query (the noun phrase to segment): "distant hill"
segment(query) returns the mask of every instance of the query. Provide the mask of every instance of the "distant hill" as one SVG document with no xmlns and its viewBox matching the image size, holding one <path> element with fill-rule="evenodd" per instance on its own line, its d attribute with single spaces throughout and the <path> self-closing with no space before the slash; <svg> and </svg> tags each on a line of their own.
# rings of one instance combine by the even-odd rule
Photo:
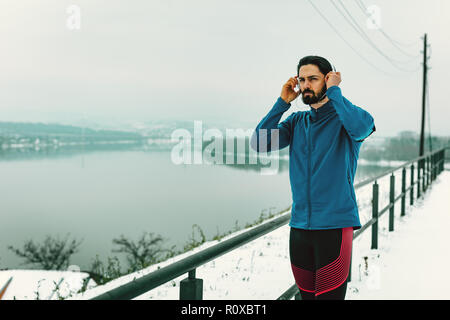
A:
<svg viewBox="0 0 450 320">
<path fill-rule="evenodd" d="M 66 138 L 70 137 L 77 138 L 84 136 L 86 138 L 99 138 L 111 140 L 112 139 L 141 139 L 142 137 L 139 133 L 109 130 L 95 130 L 88 128 L 79 127 L 68 125 L 55 124 L 33 123 L 11 122 L 0 122 L 0 137 L 6 137 L 41 138 L 48 137 L 57 138 L 55 137 Z"/>
</svg>

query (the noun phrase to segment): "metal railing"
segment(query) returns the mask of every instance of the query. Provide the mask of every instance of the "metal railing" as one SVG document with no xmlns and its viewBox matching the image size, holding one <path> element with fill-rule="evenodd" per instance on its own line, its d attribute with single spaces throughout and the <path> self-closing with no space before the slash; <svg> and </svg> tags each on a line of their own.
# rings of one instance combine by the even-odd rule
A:
<svg viewBox="0 0 450 320">
<path fill-rule="evenodd" d="M 145 293 L 186 273 L 188 277 L 180 281 L 180 300 L 203 300 L 203 280 L 196 277 L 196 268 L 213 260 L 288 223 L 291 217 L 290 213 L 281 216 L 206 249 L 200 251 L 185 258 L 97 296 L 92 300 L 107 300 L 132 299 Z M 372 249 L 376 249 L 378 245 L 378 220 L 385 212 L 389 211 L 389 231 L 394 231 L 394 203 L 401 199 L 401 215 L 405 215 L 405 203 L 408 192 L 410 197 L 410 204 L 414 204 L 414 186 L 417 185 L 417 199 L 444 169 L 445 153 L 445 148 L 426 154 L 387 171 L 375 177 L 356 184 L 355 190 L 373 182 L 372 211 L 372 218 L 358 230 L 353 233 L 353 240 L 371 227 L 372 233 Z M 390 174 L 390 200 L 388 205 L 380 211 L 378 207 L 379 197 L 379 186 L 376 181 Z M 281 300 L 295 298 L 300 299 L 299 291 L 295 283 L 277 299 Z M 402 168 L 402 180 L 401 193 L 395 198 L 395 179 L 394 172 Z M 406 188 L 406 166 L 410 166 L 410 186 Z M 414 165 L 417 161 L 417 181 L 414 181 Z M 349 273 L 349 282 L 351 277 Z"/>
</svg>

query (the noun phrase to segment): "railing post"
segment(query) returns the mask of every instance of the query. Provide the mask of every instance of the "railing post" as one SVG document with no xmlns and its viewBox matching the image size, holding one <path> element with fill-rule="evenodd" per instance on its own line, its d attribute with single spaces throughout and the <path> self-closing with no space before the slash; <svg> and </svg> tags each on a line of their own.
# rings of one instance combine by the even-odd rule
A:
<svg viewBox="0 0 450 320">
<path fill-rule="evenodd" d="M 433 155 L 434 154 L 430 155 L 430 184 L 432 183 L 434 179 L 433 175 L 434 169 L 434 157 Z"/>
<path fill-rule="evenodd" d="M 439 153 L 436 153 L 435 158 L 435 179 L 436 179 L 439 173 Z"/>
<path fill-rule="evenodd" d="M 445 154 L 445 150 L 444 148 L 441 152 L 440 159 L 441 160 L 440 165 L 440 169 L 439 173 L 443 171 L 444 170 Z"/>
<path fill-rule="evenodd" d="M 440 163 L 441 157 L 441 151 L 437 153 L 436 156 L 437 167 L 436 168 L 436 178 L 439 175 L 440 171 L 440 167 L 441 161 Z"/>
<path fill-rule="evenodd" d="M 427 162 L 425 157 L 424 160 L 423 164 L 422 181 L 422 193 L 426 193 L 425 192 L 427 188 L 427 177 L 426 164 Z"/>
<path fill-rule="evenodd" d="M 446 152 L 445 148 L 443 151 L 442 149 L 441 160 L 441 173 L 444 169 L 445 157 L 445 150 Z"/>
<path fill-rule="evenodd" d="M 401 186 L 402 191 L 401 210 L 401 216 L 404 216 L 405 214 L 405 210 L 406 190 L 406 169 L 407 168 L 403 167 L 402 172 L 402 188 Z"/>
<path fill-rule="evenodd" d="M 436 179 L 439 172 L 439 153 L 436 153 L 435 158 L 435 179 Z"/>
<path fill-rule="evenodd" d="M 445 149 L 441 151 L 437 154 L 437 157 L 438 164 L 437 169 L 438 167 L 437 172 L 437 175 L 439 175 L 441 164 L 440 159 L 441 161 L 442 154 L 445 150 Z"/>
<path fill-rule="evenodd" d="M 394 231 L 394 218 L 395 198 L 395 177 L 393 173 L 392 172 L 390 179 L 390 202 L 391 206 L 389 210 L 389 231 Z"/>
<path fill-rule="evenodd" d="M 180 281 L 180 300 L 203 300 L 203 279 L 196 279 L 196 268 L 188 272 L 188 277 Z"/>
<path fill-rule="evenodd" d="M 425 169 L 425 160 L 424 158 L 422 165 L 422 192 L 424 193 L 426 190 L 426 186 L 425 182 L 426 182 L 425 178 L 426 174 Z"/>
<path fill-rule="evenodd" d="M 433 156 L 434 161 L 433 162 L 433 182 L 436 179 L 437 175 L 437 165 L 438 155 L 436 152 Z"/>
<path fill-rule="evenodd" d="M 443 162 L 442 160 L 445 158 L 445 149 L 441 151 L 438 157 L 439 162 L 440 160 L 439 164 L 438 169 L 439 167 L 438 172 L 439 175 L 442 170 Z"/>
<path fill-rule="evenodd" d="M 434 176 L 435 164 L 435 157 L 434 155 L 436 154 L 433 154 L 429 157 L 431 158 L 430 170 L 431 172 L 430 171 L 430 176 L 431 184 L 434 180 Z"/>
<path fill-rule="evenodd" d="M 439 153 L 436 153 L 435 158 L 435 178 L 436 180 L 438 173 L 439 175 Z"/>
<path fill-rule="evenodd" d="M 371 249 L 377 249 L 378 247 L 378 203 L 379 191 L 379 187 L 376 181 L 373 185 L 372 207 L 372 218 L 376 220 L 372 225 L 372 231 L 371 229 L 372 236 L 372 240 Z"/>
<path fill-rule="evenodd" d="M 421 160 L 418 161 L 417 179 L 417 198 L 420 198 L 421 193 L 420 178 L 421 178 L 420 175 L 421 164 L 420 162 Z"/>
<path fill-rule="evenodd" d="M 441 155 L 441 151 L 437 153 L 436 156 L 436 179 L 439 174 L 440 172 L 440 163 Z"/>
<path fill-rule="evenodd" d="M 410 183 L 411 188 L 410 191 L 410 205 L 413 205 L 414 201 L 414 164 L 411 165 Z"/>
<path fill-rule="evenodd" d="M 425 181 L 425 161 L 422 168 L 421 176 L 422 178 L 421 185 L 422 189 L 421 190 L 422 193 L 425 193 L 426 188 Z"/>
</svg>

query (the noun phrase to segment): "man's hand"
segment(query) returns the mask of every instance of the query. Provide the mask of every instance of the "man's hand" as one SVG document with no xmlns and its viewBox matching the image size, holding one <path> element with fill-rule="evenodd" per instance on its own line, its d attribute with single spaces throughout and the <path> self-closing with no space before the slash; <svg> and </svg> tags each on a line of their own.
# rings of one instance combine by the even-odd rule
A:
<svg viewBox="0 0 450 320">
<path fill-rule="evenodd" d="M 298 82 L 297 76 L 293 77 L 292 77 L 283 85 L 280 97 L 287 103 L 289 103 L 297 98 L 300 94 L 300 90 L 296 91 L 294 90 Z"/>
<path fill-rule="evenodd" d="M 331 87 L 332 86 L 339 86 L 339 85 L 341 82 L 341 76 L 340 72 L 332 72 L 332 71 L 328 73 L 325 78 L 327 89 Z"/>
</svg>

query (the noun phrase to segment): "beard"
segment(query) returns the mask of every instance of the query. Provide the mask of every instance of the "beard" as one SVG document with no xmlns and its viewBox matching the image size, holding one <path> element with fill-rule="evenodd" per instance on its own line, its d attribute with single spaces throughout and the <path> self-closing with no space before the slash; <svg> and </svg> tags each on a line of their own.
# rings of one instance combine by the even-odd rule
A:
<svg viewBox="0 0 450 320">
<path fill-rule="evenodd" d="M 325 99 L 325 94 L 327 90 L 326 83 L 322 88 L 320 92 L 317 95 L 315 92 L 308 90 L 303 91 L 302 94 L 302 99 L 303 103 L 309 105 L 317 103 L 323 99 L 324 97 Z M 310 93 L 312 94 L 304 96 L 306 95 L 305 94 L 309 92 Z"/>
</svg>

